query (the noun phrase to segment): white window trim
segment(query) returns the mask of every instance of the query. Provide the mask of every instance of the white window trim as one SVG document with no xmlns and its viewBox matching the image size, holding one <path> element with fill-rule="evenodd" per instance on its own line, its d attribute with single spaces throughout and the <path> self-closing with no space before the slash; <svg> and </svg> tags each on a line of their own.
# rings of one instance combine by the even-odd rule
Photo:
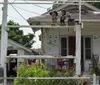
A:
<svg viewBox="0 0 100 85">
<path fill-rule="evenodd" d="M 91 61 L 91 59 L 86 59 L 85 52 L 85 38 L 91 38 L 91 56 L 92 58 L 93 48 L 92 44 L 93 45 L 92 39 L 93 41 L 92 36 L 83 36 L 83 47 L 84 57 L 84 61 Z"/>
</svg>

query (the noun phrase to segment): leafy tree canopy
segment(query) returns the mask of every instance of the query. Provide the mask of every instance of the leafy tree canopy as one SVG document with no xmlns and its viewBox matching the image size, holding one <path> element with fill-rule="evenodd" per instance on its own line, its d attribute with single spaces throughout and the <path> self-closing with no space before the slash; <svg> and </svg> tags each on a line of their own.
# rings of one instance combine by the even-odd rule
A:
<svg viewBox="0 0 100 85">
<path fill-rule="evenodd" d="M 9 28 L 8 34 L 8 38 L 17 42 L 25 46 L 26 47 L 31 48 L 33 43 L 36 42 L 32 39 L 34 38 L 34 34 L 30 33 L 26 35 L 24 35 L 23 30 L 21 30 L 17 27 L 13 27 L 15 28 Z M 11 20 L 6 24 L 11 25 L 17 25 L 18 27 L 19 24 Z M 0 34 L 1 32 L 1 24 L 0 26 Z"/>
<path fill-rule="evenodd" d="M 100 9 L 100 2 L 94 2 L 96 3 L 93 2 L 91 3 L 89 3 L 96 7 Z"/>
</svg>

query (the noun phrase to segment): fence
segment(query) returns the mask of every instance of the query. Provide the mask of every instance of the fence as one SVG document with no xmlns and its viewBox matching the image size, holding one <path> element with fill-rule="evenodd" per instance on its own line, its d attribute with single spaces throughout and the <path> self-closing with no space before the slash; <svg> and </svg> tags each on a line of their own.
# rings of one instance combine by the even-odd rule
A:
<svg viewBox="0 0 100 85">
<path fill-rule="evenodd" d="M 7 81 L 7 85 L 29 85 L 27 84 L 32 85 L 53 85 L 51 84 L 56 85 L 85 85 L 87 82 L 87 85 L 100 85 L 95 81 L 97 81 L 96 76 L 97 75 L 93 75 L 93 79 L 91 83 L 91 78 L 89 77 L 75 77 L 75 69 L 71 68 L 70 69 L 68 64 L 68 68 L 64 69 L 61 68 L 61 66 L 60 66 L 60 70 L 55 68 L 57 68 L 56 65 L 55 67 L 52 61 L 53 60 L 59 61 L 60 59 L 60 63 L 59 62 L 58 65 L 59 68 L 59 64 L 61 64 L 61 65 L 64 64 L 65 66 L 67 65 L 66 60 L 67 59 L 74 59 L 74 57 L 72 56 L 61 57 L 45 56 L 47 55 L 41 56 L 42 55 L 34 57 L 30 56 L 10 56 L 6 58 L 18 58 L 31 59 L 35 60 L 33 59 L 41 59 L 41 60 L 39 63 L 34 65 L 34 63 L 32 63 L 29 65 L 25 62 L 23 65 L 22 63 L 18 69 L 17 76 L 19 77 L 10 77 L 12 76 L 3 78 L 1 77 L 0 79 L 6 79 Z M 45 60 L 43 61 L 42 61 L 43 58 Z M 57 66 L 57 61 L 56 64 Z M 62 63 L 63 61 L 64 63 Z M 48 63 L 50 64 L 47 64 Z"/>
<path fill-rule="evenodd" d="M 91 77 L 12 77 L 4 78 L 0 78 L 0 80 L 3 79 L 7 79 L 7 84 L 5 85 L 29 85 L 27 84 L 32 85 L 100 85 L 98 81 L 95 79 L 97 78 L 95 74 L 93 75 L 93 82 L 91 82 L 92 77 L 91 79 Z"/>
<path fill-rule="evenodd" d="M 90 83 L 89 81 L 90 77 L 11 77 L 13 78 L 9 77 L 11 78 L 4 78 L 2 79 L 7 79 L 7 85 L 29 85 L 27 84 L 32 85 L 84 85 L 84 84 L 83 80 L 87 80 L 86 84 L 87 82 L 87 85 L 91 84 Z"/>
<path fill-rule="evenodd" d="M 18 77 L 13 76 L 15 75 L 10 75 L 9 77 L 5 77 L 1 76 L 0 81 L 3 81 L 3 79 L 7 80 L 7 84 L 5 85 L 29 85 L 27 84 L 32 85 L 53 85 L 51 84 L 56 85 L 86 85 L 84 84 L 91 85 L 99 85 L 99 83 L 98 79 L 95 74 L 94 74 L 92 78 L 88 77 L 84 77 L 80 76 L 81 77 L 76 76 L 75 78 L 75 64 L 69 65 L 69 60 L 72 59 L 72 60 L 76 58 L 75 57 L 70 55 L 69 56 L 61 57 L 48 56 L 46 55 L 28 56 L 22 55 L 24 56 L 11 55 L 6 57 L 9 58 L 19 58 L 17 59 L 21 58 L 25 59 L 25 62 L 24 62 L 19 62 L 22 63 L 17 69 L 17 74 Z M 26 62 L 27 60 L 30 62 Z M 17 67 L 18 65 L 19 61 L 17 64 Z M 12 69 L 15 71 L 16 69 Z M 65 68 L 62 67 L 65 66 Z M 37 60 L 38 62 L 35 61 Z"/>
</svg>

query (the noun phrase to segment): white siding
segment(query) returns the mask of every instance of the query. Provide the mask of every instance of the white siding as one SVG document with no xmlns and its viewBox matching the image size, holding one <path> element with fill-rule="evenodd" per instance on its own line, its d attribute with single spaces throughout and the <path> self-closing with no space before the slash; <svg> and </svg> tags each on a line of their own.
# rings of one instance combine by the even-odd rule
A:
<svg viewBox="0 0 100 85">
<path fill-rule="evenodd" d="M 45 33 L 43 37 L 44 37 L 44 46 L 43 46 L 45 51 L 44 54 L 46 53 L 48 55 L 52 55 L 56 56 L 59 55 L 60 46 L 59 43 L 59 33 L 57 29 L 51 29 L 48 31 L 45 30 Z M 48 62 L 48 66 L 49 64 L 48 69 L 52 69 L 53 68 L 51 67 L 56 65 L 57 67 L 56 63 L 57 65 L 56 60 L 57 59 L 52 59 L 50 60 L 49 58 Z"/>
<path fill-rule="evenodd" d="M 20 49 L 18 49 L 18 55 L 24 55 L 24 50 Z M 23 59 L 18 59 L 17 63 L 18 62 L 21 62 L 25 60 Z"/>
<path fill-rule="evenodd" d="M 46 54 L 55 55 L 59 55 L 59 47 L 60 49 L 59 40 L 59 34 L 58 34 L 56 29 L 50 29 L 47 33 L 45 30 L 44 39 L 44 46 L 45 52 Z"/>
<path fill-rule="evenodd" d="M 85 72 L 89 71 L 89 64 L 92 62 L 89 60 L 85 60 L 84 63 L 84 71 L 87 71 Z"/>
<path fill-rule="evenodd" d="M 33 53 L 29 53 L 29 52 L 24 50 L 24 55 L 33 55 Z"/>
<path fill-rule="evenodd" d="M 99 65 L 100 63 L 100 35 L 96 35 L 97 39 L 93 39 L 93 54 L 95 55 L 99 55 Z"/>
</svg>

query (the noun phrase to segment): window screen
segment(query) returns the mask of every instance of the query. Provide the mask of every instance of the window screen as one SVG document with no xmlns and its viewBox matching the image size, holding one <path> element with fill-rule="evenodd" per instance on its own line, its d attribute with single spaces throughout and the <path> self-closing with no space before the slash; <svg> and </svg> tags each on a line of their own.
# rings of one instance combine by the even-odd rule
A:
<svg viewBox="0 0 100 85">
<path fill-rule="evenodd" d="M 62 56 L 66 56 L 67 54 L 67 38 L 61 38 L 61 54 Z"/>
<path fill-rule="evenodd" d="M 85 59 L 91 59 L 91 38 L 85 38 Z"/>
</svg>

